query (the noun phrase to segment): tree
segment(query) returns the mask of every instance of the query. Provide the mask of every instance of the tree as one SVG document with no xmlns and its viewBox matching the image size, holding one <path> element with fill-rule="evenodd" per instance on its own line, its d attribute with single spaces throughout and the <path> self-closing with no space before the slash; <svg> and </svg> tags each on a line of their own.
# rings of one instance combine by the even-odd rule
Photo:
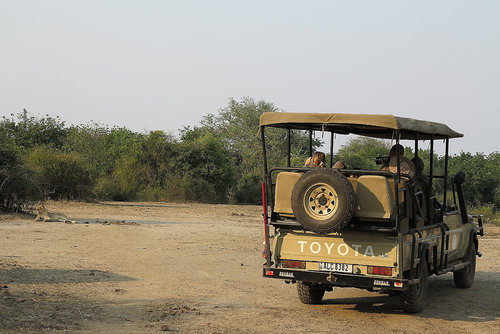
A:
<svg viewBox="0 0 500 334">
<path fill-rule="evenodd" d="M 104 198 L 110 198 L 114 200 L 131 200 L 135 199 L 152 200 L 166 199 L 167 194 L 166 190 L 171 178 L 175 176 L 174 172 L 177 149 L 177 142 L 172 135 L 167 134 L 162 131 L 152 131 L 146 135 L 135 138 L 129 142 L 131 146 L 122 151 L 126 151 L 117 158 L 112 172 L 110 176 L 104 176 L 98 180 L 96 187 L 96 192 L 99 197 Z M 119 146 L 113 146 L 121 151 Z M 125 133 L 120 132 L 121 136 Z"/>
<path fill-rule="evenodd" d="M 142 184 L 147 187 L 164 187 L 167 179 L 172 173 L 172 169 L 176 151 L 176 142 L 173 136 L 165 134 L 163 131 L 152 131 L 142 139 L 138 144 L 134 153 L 136 156 L 139 175 Z"/>
<path fill-rule="evenodd" d="M 91 172 L 91 176 L 93 180 L 104 177 L 109 177 L 114 169 L 116 162 L 138 142 L 142 136 L 125 128 L 111 128 L 93 122 L 92 124 L 73 126 L 68 129 L 67 138 L 63 149 L 68 152 L 78 152 L 85 160 L 88 164 Z"/>
<path fill-rule="evenodd" d="M 209 114 L 203 117 L 200 128 L 192 129 L 198 132 L 209 132 L 220 138 L 226 150 L 231 152 L 233 163 L 237 174 L 233 195 L 233 201 L 240 203 L 259 203 L 261 199 L 261 189 L 260 184 L 263 178 L 262 155 L 262 145 L 259 134 L 259 122 L 261 114 L 265 112 L 279 112 L 280 110 L 271 103 L 262 100 L 256 101 L 247 97 L 239 101 L 231 98 L 227 107 L 220 109 L 217 115 Z M 273 166 L 284 166 L 286 162 L 287 150 L 286 130 L 269 128 L 266 131 L 266 141 L 269 164 Z M 292 158 L 296 161 L 298 156 L 303 156 L 299 159 L 303 162 L 309 154 L 309 142 L 308 135 L 302 131 L 294 131 L 292 138 Z M 322 144 L 319 140 L 313 140 L 313 148 L 317 148 Z"/>
<path fill-rule="evenodd" d="M 57 149 L 41 146 L 32 150 L 26 157 L 27 166 L 33 173 L 36 181 L 42 192 L 44 198 L 61 199 L 85 199 L 91 197 L 91 183 L 90 174 L 80 154 L 76 152 L 67 153 Z"/>
<path fill-rule="evenodd" d="M 26 168 L 23 163 L 14 150 L 3 148 L 0 151 L 0 211 L 17 211 L 22 210 L 25 204 L 30 201 L 40 199 L 41 197 L 41 193 L 38 189 L 33 177 Z"/>
<path fill-rule="evenodd" d="M 450 159 L 450 176 L 455 175 L 458 171 L 463 171 L 466 176 L 466 181 L 464 184 L 464 195 L 467 202 L 473 205 L 489 204 L 494 205 L 498 208 L 500 204 L 498 201 L 498 194 L 500 186 L 500 155 L 497 151 L 487 156 L 481 153 L 477 153 L 473 155 L 469 153 L 462 152 L 462 153 Z"/>
<path fill-rule="evenodd" d="M 18 147 L 22 149 L 30 149 L 42 145 L 59 148 L 63 146 L 66 138 L 67 130 L 65 127 L 65 122 L 60 120 L 59 117 L 53 118 L 46 114 L 45 117 L 39 118 L 29 115 L 28 111 L 24 108 L 23 112 L 17 115 L 17 123 L 14 119 L 14 115 L 11 115 L 13 119 L 8 119 L 4 116 L 1 123 L 1 131 L 4 133 L 3 136 L 10 139 Z"/>
<path fill-rule="evenodd" d="M 195 200 L 205 202 L 227 202 L 235 177 L 235 173 L 231 158 L 231 154 L 224 146 L 222 140 L 210 132 L 204 133 L 194 129 L 194 133 L 185 130 L 183 140 L 179 147 L 176 162 L 176 171 L 184 181 L 183 196 L 186 199 Z"/>
<path fill-rule="evenodd" d="M 389 141 L 366 137 L 358 136 L 351 139 L 344 145 L 340 148 L 337 154 L 337 158 L 346 164 L 347 168 L 352 168 L 374 170 L 380 169 L 381 166 L 376 164 L 375 158 L 381 156 L 388 156 L 390 146 Z"/>
</svg>

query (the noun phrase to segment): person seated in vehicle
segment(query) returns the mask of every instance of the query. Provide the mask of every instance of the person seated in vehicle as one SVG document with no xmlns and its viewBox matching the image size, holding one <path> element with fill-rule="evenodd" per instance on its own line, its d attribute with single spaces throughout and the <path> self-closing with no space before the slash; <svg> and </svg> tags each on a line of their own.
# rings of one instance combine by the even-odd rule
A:
<svg viewBox="0 0 500 334">
<path fill-rule="evenodd" d="M 424 164 L 423 160 L 419 157 L 415 157 L 411 160 L 416 168 L 419 183 L 421 183 L 430 196 L 435 196 L 436 192 L 434 186 L 431 182 L 430 178 L 426 175 L 423 173 L 424 169 Z"/>
<path fill-rule="evenodd" d="M 411 159 L 411 160 L 414 165 L 415 166 L 419 182 L 420 182 L 427 186 L 430 186 L 430 181 L 429 177 L 423 174 L 424 167 L 424 163 L 422 159 L 418 156 Z"/>
<path fill-rule="evenodd" d="M 326 156 L 324 152 L 322 152 L 318 151 L 313 154 L 313 156 L 308 158 L 305 163 L 305 167 L 307 167 L 326 168 L 325 164 L 326 162 Z"/>
<path fill-rule="evenodd" d="M 389 156 L 389 160 L 382 166 L 381 170 L 385 171 L 389 171 L 393 173 L 397 173 L 397 158 L 399 154 L 400 166 L 400 173 L 413 177 L 415 173 L 416 168 L 412 161 L 404 156 L 404 148 L 401 144 L 396 144 L 390 149 Z"/>
<path fill-rule="evenodd" d="M 344 163 L 340 160 L 338 160 L 333 166 L 332 168 L 337 169 L 346 169 L 346 167 Z"/>
<path fill-rule="evenodd" d="M 411 161 L 415 164 L 419 185 L 423 190 L 426 198 L 432 198 L 434 199 L 431 204 L 431 207 L 434 207 L 434 209 L 441 209 L 441 205 L 435 200 L 435 196 L 436 192 L 435 189 L 428 176 L 423 174 L 424 168 L 424 164 L 423 160 L 419 157 L 414 157 Z M 431 217 L 433 217 L 435 213 L 431 211 Z"/>
</svg>

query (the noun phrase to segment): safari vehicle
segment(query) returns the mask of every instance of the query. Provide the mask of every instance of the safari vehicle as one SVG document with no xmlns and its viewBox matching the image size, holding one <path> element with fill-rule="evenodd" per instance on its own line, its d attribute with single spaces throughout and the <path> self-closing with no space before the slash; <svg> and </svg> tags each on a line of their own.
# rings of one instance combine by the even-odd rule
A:
<svg viewBox="0 0 500 334">
<path fill-rule="evenodd" d="M 334 287 L 354 287 L 399 296 L 404 311 L 414 313 L 422 311 L 428 288 L 428 276 L 453 272 L 454 284 L 459 288 L 470 288 L 475 276 L 476 256 L 482 256 L 478 251 L 478 235 L 483 235 L 482 217 L 468 215 L 463 194 L 465 175 L 461 172 L 451 178 L 448 174 L 449 139 L 464 136 L 443 124 L 387 115 L 296 113 L 272 112 L 261 114 L 260 131 L 262 143 L 265 181 L 262 185 L 265 230 L 266 262 L 263 267 L 263 277 L 281 279 L 288 283 L 297 283 L 299 300 L 307 305 L 320 303 L 326 291 L 332 291 Z M 419 143 L 424 140 L 430 145 L 428 174 L 424 176 L 422 167 L 405 174 L 400 166 L 405 156 L 396 155 L 392 168 L 381 170 L 335 169 L 331 158 L 327 168 L 296 167 L 290 166 L 291 138 L 296 130 L 309 132 L 309 149 L 312 156 L 313 131 L 331 132 L 329 156 L 333 157 L 333 134 L 350 134 L 395 140 L 398 145 L 401 139 L 414 142 L 414 161 L 418 161 Z M 266 147 L 266 131 L 268 127 L 283 128 L 288 138 L 288 166 L 269 168 Z M 434 144 L 436 140 L 443 140 L 445 144 L 443 175 L 435 175 Z M 433 183 L 440 184 L 444 188 L 442 202 L 437 201 Z M 373 158 L 387 163 L 388 157 Z"/>
</svg>

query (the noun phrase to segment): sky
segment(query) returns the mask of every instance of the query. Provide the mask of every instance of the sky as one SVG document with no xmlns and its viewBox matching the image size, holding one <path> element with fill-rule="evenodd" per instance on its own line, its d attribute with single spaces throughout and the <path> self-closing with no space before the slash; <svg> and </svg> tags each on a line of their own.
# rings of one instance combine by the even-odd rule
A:
<svg viewBox="0 0 500 334">
<path fill-rule="evenodd" d="M 161 130 L 174 134 L 183 127 L 197 125 L 203 116 L 209 113 L 216 114 L 232 98 L 239 100 L 245 97 L 271 102 L 279 109 L 292 112 L 324 112 L 390 114 L 445 123 L 453 129 L 464 134 L 464 138 L 451 140 L 451 152 L 491 153 L 500 149 L 500 1 L 423 1 L 332 1 L 213 0 L 209 1 L 127 0 L 46 0 L 42 1 L 0 0 L 0 117 L 20 113 L 25 108 L 34 116 L 59 116 L 67 125 L 94 122 L 143 132 Z"/>
</svg>

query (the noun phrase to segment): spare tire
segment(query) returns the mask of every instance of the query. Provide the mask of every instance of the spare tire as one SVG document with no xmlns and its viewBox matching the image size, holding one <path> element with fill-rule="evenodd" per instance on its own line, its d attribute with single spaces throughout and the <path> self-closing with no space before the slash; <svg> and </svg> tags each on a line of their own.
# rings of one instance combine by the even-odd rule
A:
<svg viewBox="0 0 500 334">
<path fill-rule="evenodd" d="M 299 178 L 293 189 L 291 198 L 292 210 L 298 222 L 305 228 L 312 231 L 320 233 L 326 233 L 339 231 L 347 225 L 352 218 L 355 204 L 355 199 L 354 190 L 351 184 L 345 176 L 336 171 L 321 169 L 307 172 Z"/>
</svg>

